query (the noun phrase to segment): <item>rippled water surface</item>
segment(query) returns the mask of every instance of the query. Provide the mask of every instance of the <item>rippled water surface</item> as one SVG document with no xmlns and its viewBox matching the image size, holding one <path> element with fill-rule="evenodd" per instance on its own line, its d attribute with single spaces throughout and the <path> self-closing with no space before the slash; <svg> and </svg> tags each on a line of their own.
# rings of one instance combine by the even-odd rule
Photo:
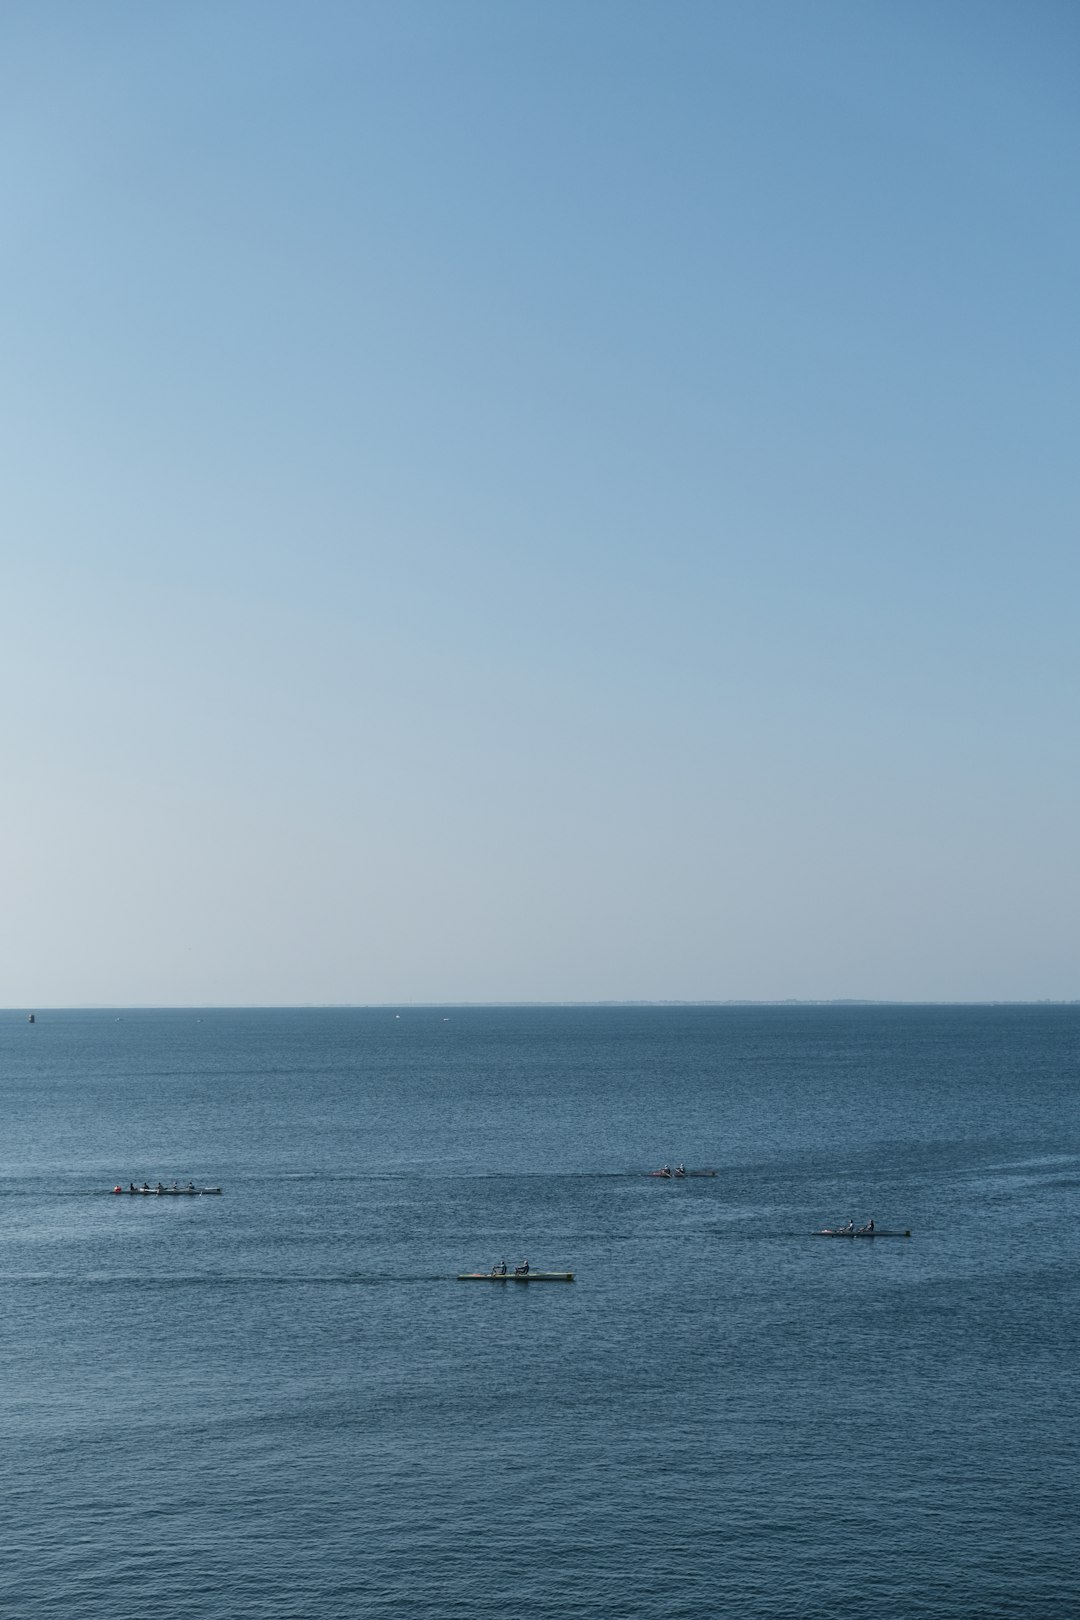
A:
<svg viewBox="0 0 1080 1620">
<path fill-rule="evenodd" d="M 1078 1612 L 1080 1008 L 851 1008 L 831 1007 L 71 1013 L 0 1016 L 0 1336 L 0 1600 L 20 1618 L 200 1615 L 201 1620 L 340 1616 L 539 1617 L 1042 1617 Z M 573 1285 L 464 1284 L 454 1277 L 503 1257 L 576 1273 Z M 220 1199 L 111 1197 L 115 1181 L 176 1179 L 223 1185 Z M 809 1236 L 819 1225 L 868 1217 L 911 1238 L 838 1242 Z M 717 1177 L 669 1184 L 645 1172 L 677 1157 Z"/>
</svg>

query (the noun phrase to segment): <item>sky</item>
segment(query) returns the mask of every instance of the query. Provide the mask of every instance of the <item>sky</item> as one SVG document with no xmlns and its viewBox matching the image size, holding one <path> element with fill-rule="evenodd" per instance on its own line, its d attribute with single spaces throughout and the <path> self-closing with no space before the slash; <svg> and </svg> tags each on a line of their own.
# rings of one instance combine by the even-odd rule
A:
<svg viewBox="0 0 1080 1620">
<path fill-rule="evenodd" d="M 0 1005 L 13 1007 L 771 998 L 976 1000 L 1080 997 L 1077 453 L 1080 253 L 1080 12 L 1063 0 L 654 0 L 162 0 L 7 0 L 0 13 Z"/>
</svg>

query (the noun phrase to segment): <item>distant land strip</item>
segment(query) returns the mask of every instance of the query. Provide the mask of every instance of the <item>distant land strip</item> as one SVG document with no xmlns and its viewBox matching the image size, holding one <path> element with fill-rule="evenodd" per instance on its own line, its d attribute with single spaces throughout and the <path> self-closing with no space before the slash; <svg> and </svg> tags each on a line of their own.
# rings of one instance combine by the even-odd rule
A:
<svg viewBox="0 0 1080 1620">
<path fill-rule="evenodd" d="M 951 1000 L 864 998 L 781 998 L 574 1000 L 518 1000 L 331 1002 L 271 1003 L 74 1003 L 61 1006 L 42 1001 L 33 1003 L 34 1012 L 95 1011 L 109 1012 L 174 1011 L 237 1011 L 364 1010 L 460 1010 L 534 1008 L 648 1008 L 921 1007 L 1077 1007 L 1080 998 L 1030 998 L 974 1000 Z M 0 1010 L 0 1015 L 11 1013 L 26 1017 L 30 1004 Z"/>
</svg>

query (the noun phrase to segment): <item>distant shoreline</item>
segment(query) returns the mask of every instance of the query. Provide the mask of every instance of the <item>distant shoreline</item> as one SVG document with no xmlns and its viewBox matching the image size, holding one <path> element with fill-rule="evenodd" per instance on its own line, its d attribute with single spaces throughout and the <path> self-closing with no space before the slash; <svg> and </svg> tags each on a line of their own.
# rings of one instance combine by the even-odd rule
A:
<svg viewBox="0 0 1080 1620">
<path fill-rule="evenodd" d="M 921 1008 L 1080 1007 L 1080 997 L 1071 999 L 915 1000 L 856 998 L 693 999 L 617 1000 L 572 1001 L 568 1000 L 450 1001 L 404 1001 L 308 1003 L 271 1003 L 81 1004 L 51 1005 L 42 1001 L 29 1006 L 0 1009 L 0 1015 L 14 1015 L 25 1019 L 30 1011 L 44 1013 L 95 1011 L 118 1013 L 127 1012 L 177 1011 L 204 1012 L 377 1011 L 384 1010 L 585 1009 L 798 1008 Z"/>
</svg>

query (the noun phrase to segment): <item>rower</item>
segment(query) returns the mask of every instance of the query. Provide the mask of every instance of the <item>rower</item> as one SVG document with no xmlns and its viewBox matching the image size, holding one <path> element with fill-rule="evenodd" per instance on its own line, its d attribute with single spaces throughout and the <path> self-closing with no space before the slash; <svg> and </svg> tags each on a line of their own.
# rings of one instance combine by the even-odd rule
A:
<svg viewBox="0 0 1080 1620">
<path fill-rule="evenodd" d="M 871 1216 L 863 1229 L 867 1234 L 873 1234 L 875 1227 L 874 1219 Z"/>
<path fill-rule="evenodd" d="M 194 1184 L 189 1181 L 187 1188 L 188 1191 L 193 1192 L 195 1191 Z"/>
<path fill-rule="evenodd" d="M 676 1167 L 674 1173 L 678 1177 L 685 1177 L 687 1173 L 684 1164 L 680 1162 Z"/>
<path fill-rule="evenodd" d="M 492 1276 L 505 1276 L 507 1273 L 507 1261 L 503 1259 L 493 1267 L 491 1273 Z"/>
<path fill-rule="evenodd" d="M 659 1174 L 663 1177 L 670 1178 L 672 1174 L 670 1166 L 666 1164 L 661 1167 Z"/>
<path fill-rule="evenodd" d="M 849 1218 L 847 1225 L 841 1230 L 846 1233 L 853 1233 L 855 1229 L 854 1226 L 853 1219 Z"/>
<path fill-rule="evenodd" d="M 138 1190 L 133 1182 L 129 1182 L 129 1192 L 133 1194 L 137 1192 Z"/>
<path fill-rule="evenodd" d="M 529 1263 L 527 1259 L 524 1259 L 522 1263 L 515 1268 L 514 1275 L 528 1275 L 529 1271 Z"/>
</svg>

